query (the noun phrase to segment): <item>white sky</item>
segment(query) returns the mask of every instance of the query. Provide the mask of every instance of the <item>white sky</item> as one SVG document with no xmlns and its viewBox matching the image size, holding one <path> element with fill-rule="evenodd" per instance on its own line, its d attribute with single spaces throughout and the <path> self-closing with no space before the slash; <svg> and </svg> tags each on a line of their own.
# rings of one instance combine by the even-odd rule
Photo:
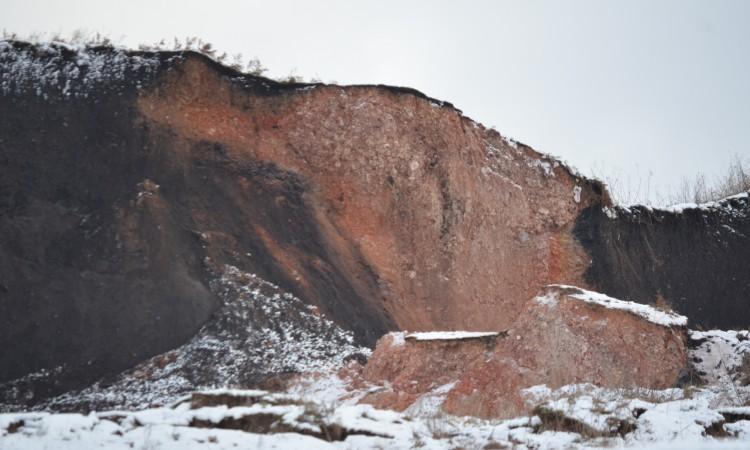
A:
<svg viewBox="0 0 750 450">
<path fill-rule="evenodd" d="M 199 36 L 223 51 L 258 57 L 274 77 L 295 74 L 348 84 L 379 83 L 414 87 L 431 96 L 451 102 L 469 116 L 539 150 L 557 155 L 585 173 L 615 174 L 623 181 L 646 182 L 651 172 L 651 190 L 662 191 L 701 171 L 710 177 L 719 174 L 734 154 L 750 158 L 750 1 L 631 0 L 549 1 L 323 1 L 208 1 L 0 0 L 0 28 L 23 34 L 41 32 L 99 31 L 130 45 L 174 37 Z"/>
</svg>

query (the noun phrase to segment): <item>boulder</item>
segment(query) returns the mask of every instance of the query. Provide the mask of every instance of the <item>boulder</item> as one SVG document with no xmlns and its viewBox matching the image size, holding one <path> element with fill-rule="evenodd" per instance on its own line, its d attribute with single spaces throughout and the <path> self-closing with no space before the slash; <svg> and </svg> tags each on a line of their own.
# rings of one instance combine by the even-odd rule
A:
<svg viewBox="0 0 750 450">
<path fill-rule="evenodd" d="M 363 372 L 363 377 L 370 382 L 384 385 L 385 389 L 365 397 L 362 401 L 384 407 L 404 409 L 423 396 L 444 392 L 443 410 L 451 414 L 498 418 L 511 417 L 526 413 L 534 406 L 524 399 L 523 389 L 543 384 L 551 388 L 577 383 L 590 383 L 604 387 L 637 387 L 661 389 L 674 385 L 686 363 L 686 318 L 637 303 L 621 301 L 601 294 L 570 286 L 550 285 L 528 302 L 509 330 L 484 334 L 433 334 L 431 339 L 419 340 L 400 333 L 391 333 L 380 341 Z"/>
</svg>

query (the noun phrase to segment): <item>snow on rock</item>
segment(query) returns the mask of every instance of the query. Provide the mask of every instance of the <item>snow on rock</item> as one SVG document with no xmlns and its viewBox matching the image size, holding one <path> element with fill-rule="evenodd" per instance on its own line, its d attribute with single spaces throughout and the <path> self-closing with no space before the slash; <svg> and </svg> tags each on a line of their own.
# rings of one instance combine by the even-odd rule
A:
<svg viewBox="0 0 750 450">
<path fill-rule="evenodd" d="M 653 441 L 664 440 L 665 436 L 669 440 L 698 440 L 707 435 L 707 429 L 712 429 L 716 425 L 721 426 L 725 420 L 723 416 L 709 407 L 708 399 L 700 397 L 691 399 L 685 399 L 656 405 L 639 416 L 636 422 L 636 429 L 631 441 Z"/>
<path fill-rule="evenodd" d="M 15 41 L 0 41 L 0 93 L 6 95 L 30 92 L 47 99 L 51 96 L 57 96 L 85 98 L 102 89 L 112 88 L 130 83 L 139 88 L 147 81 L 155 76 L 160 66 L 160 59 L 153 55 L 140 54 L 110 47 L 97 47 L 73 46 L 57 42 L 34 44 Z"/>
<path fill-rule="evenodd" d="M 457 331 L 434 331 L 432 332 L 420 332 L 407 334 L 404 339 L 409 339 L 419 341 L 446 340 L 454 340 L 477 339 L 488 337 L 497 337 L 501 332 L 479 332 Z"/>
<path fill-rule="evenodd" d="M 528 166 L 534 168 L 540 168 L 546 177 L 555 177 L 554 169 L 559 166 L 559 163 L 555 160 L 550 161 L 545 159 L 532 159 L 527 162 Z"/>
<path fill-rule="evenodd" d="M 743 192 L 715 201 L 711 201 L 703 203 L 684 203 L 672 205 L 662 208 L 663 210 L 679 214 L 683 213 L 685 210 L 694 209 L 705 210 L 728 209 L 732 209 L 732 200 L 748 199 L 749 192 Z"/>
<path fill-rule="evenodd" d="M 589 383 L 567 385 L 554 390 L 544 385 L 534 386 L 521 391 L 525 402 L 531 407 L 535 407 L 537 412 L 544 411 L 548 414 L 561 415 L 577 423 L 581 427 L 587 429 L 590 434 L 615 435 L 624 427 L 633 429 L 638 412 L 654 407 L 655 403 L 681 399 L 685 393 L 681 389 L 654 390 L 634 388 L 602 388 Z"/>
<path fill-rule="evenodd" d="M 563 289 L 568 297 L 580 300 L 585 302 L 602 306 L 608 308 L 626 311 L 639 316 L 653 323 L 664 326 L 670 327 L 674 326 L 683 327 L 687 325 L 687 317 L 671 312 L 663 311 L 651 306 L 629 301 L 625 301 L 613 298 L 601 293 L 586 290 L 578 287 L 558 284 L 549 286 L 552 287 Z"/>
<path fill-rule="evenodd" d="M 556 306 L 559 298 L 556 292 L 548 292 L 534 298 L 535 302 L 541 305 L 552 307 Z"/>
<path fill-rule="evenodd" d="M 405 343 L 406 333 L 404 332 L 394 332 L 390 333 L 392 337 L 392 345 L 395 346 L 400 346 L 404 344 Z"/>
<path fill-rule="evenodd" d="M 750 331 L 746 330 L 721 330 L 699 331 L 690 330 L 689 335 L 691 342 L 691 363 L 696 373 L 707 382 L 730 384 L 737 383 L 745 385 L 750 384 Z"/>
<path fill-rule="evenodd" d="M 517 141 L 505 136 L 503 136 L 502 139 L 508 146 L 514 149 L 518 149 L 518 145 Z"/>
<path fill-rule="evenodd" d="M 590 436 L 608 437 L 606 446 L 639 447 L 647 446 L 656 448 L 679 443 L 685 448 L 712 448 L 715 437 L 733 437 L 741 440 L 726 439 L 724 444 L 731 444 L 728 448 L 739 448 L 748 445 L 744 422 L 731 416 L 732 408 L 718 408 L 712 405 L 721 397 L 712 389 L 701 388 L 656 390 L 642 389 L 607 389 L 588 384 L 567 385 L 555 390 L 541 385 L 525 390 L 526 401 L 538 405 L 535 409 L 545 426 L 559 426 L 565 422 L 570 429 L 576 429 Z"/>
<path fill-rule="evenodd" d="M 674 214 L 683 214 L 690 211 L 707 212 L 716 212 L 725 214 L 731 217 L 746 217 L 748 212 L 748 206 L 750 203 L 750 192 L 743 192 L 714 201 L 702 203 L 683 203 L 660 207 L 655 207 L 637 204 L 623 205 L 602 208 L 609 218 L 614 220 L 621 214 L 628 215 L 637 215 L 647 212 L 654 212 Z"/>
<path fill-rule="evenodd" d="M 573 188 L 573 198 L 575 203 L 580 203 L 582 190 L 581 186 L 577 185 Z"/>
</svg>

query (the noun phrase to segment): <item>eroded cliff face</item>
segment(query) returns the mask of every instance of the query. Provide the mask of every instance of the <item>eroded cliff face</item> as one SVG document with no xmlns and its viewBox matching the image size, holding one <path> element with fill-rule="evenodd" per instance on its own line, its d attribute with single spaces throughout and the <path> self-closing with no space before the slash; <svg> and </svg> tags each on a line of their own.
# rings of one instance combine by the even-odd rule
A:
<svg viewBox="0 0 750 450">
<path fill-rule="evenodd" d="M 591 256 L 591 263 L 585 274 L 586 281 L 596 289 L 619 298 L 670 307 L 689 317 L 692 326 L 706 328 L 745 328 L 750 326 L 750 209 L 750 199 L 746 192 L 723 200 L 700 205 L 681 205 L 664 209 L 656 209 L 640 206 L 625 208 L 591 208 L 583 212 L 577 220 L 574 233 Z"/>
<path fill-rule="evenodd" d="M 456 111 L 428 99 L 387 88 L 321 86 L 287 87 L 271 95 L 258 93 L 257 80 L 228 78 L 202 59 L 189 56 L 139 97 L 137 104 L 143 120 L 158 134 L 170 136 L 161 146 L 172 154 L 168 158 L 188 172 L 201 160 L 212 159 L 219 168 L 204 183 L 222 184 L 215 195 L 238 183 L 238 174 L 248 166 L 268 166 L 303 185 L 299 199 L 290 199 L 282 208 L 306 205 L 323 247 L 308 250 L 310 239 L 280 220 L 256 220 L 266 212 L 268 205 L 252 206 L 255 189 L 245 189 L 234 208 L 239 211 L 255 210 L 231 235 L 242 255 L 243 242 L 254 238 L 270 260 L 286 277 L 287 285 L 299 295 L 314 299 L 326 314 L 336 318 L 346 306 L 310 294 L 322 275 L 339 271 L 351 286 L 357 303 L 384 310 L 398 329 L 482 329 L 507 325 L 517 312 L 518 302 L 534 293 L 542 283 L 579 280 L 587 258 L 569 232 L 577 214 L 587 206 L 601 203 L 601 193 L 554 161 L 479 126 Z M 210 235 L 225 218 L 206 218 L 193 213 L 197 228 Z M 208 252 L 226 251 L 227 243 L 208 240 Z M 283 231 L 295 239 L 289 243 L 278 234 Z M 220 171 L 229 169 L 236 171 L 228 177 Z M 321 252 L 333 259 L 320 261 Z"/>
<path fill-rule="evenodd" d="M 125 368 L 153 354 L 173 348 L 191 337 L 219 304 L 206 285 L 227 263 L 272 281 L 312 305 L 370 345 L 388 329 L 482 328 L 506 326 L 518 311 L 517 303 L 548 282 L 576 282 L 585 267 L 585 256 L 569 231 L 582 208 L 601 203 L 601 190 L 559 164 L 474 123 L 453 108 L 409 90 L 372 86 L 285 85 L 235 73 L 197 54 L 128 54 L 103 48 L 83 53 L 62 48 L 4 44 L 2 121 L 3 206 L 0 265 L 3 327 L 2 381 L 40 370 L 59 371 L 49 394 Z"/>
<path fill-rule="evenodd" d="M 284 84 L 237 73 L 195 53 L 136 53 L 103 48 L 81 50 L 3 42 L 1 50 L 0 161 L 2 171 L 0 273 L 0 346 L 0 382 L 38 371 L 56 372 L 44 396 L 85 384 L 102 375 L 115 373 L 187 341 L 221 304 L 207 284 L 229 265 L 274 283 L 355 334 L 358 343 L 372 345 L 386 330 L 497 329 L 510 325 L 526 301 L 543 285 L 557 282 L 582 285 L 589 258 L 571 232 L 581 211 L 608 203 L 600 185 L 572 174 L 565 166 L 468 119 L 453 107 L 411 90 L 379 86 L 339 86 Z"/>
</svg>

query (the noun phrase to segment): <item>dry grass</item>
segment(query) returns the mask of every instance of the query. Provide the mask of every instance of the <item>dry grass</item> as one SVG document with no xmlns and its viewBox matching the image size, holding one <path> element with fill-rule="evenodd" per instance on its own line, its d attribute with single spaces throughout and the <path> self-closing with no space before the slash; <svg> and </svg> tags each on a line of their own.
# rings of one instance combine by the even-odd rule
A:
<svg viewBox="0 0 750 450">
<path fill-rule="evenodd" d="M 456 436 L 457 434 L 456 430 L 457 428 L 456 424 L 452 421 L 450 416 L 440 410 L 425 420 L 425 424 L 433 439 L 449 439 Z"/>
<path fill-rule="evenodd" d="M 572 432 L 588 438 L 602 437 L 602 433 L 575 419 L 568 417 L 561 411 L 553 409 L 541 405 L 534 408 L 532 414 L 540 417 L 541 423 L 535 431 L 538 432 L 548 431 L 565 432 Z"/>
</svg>

